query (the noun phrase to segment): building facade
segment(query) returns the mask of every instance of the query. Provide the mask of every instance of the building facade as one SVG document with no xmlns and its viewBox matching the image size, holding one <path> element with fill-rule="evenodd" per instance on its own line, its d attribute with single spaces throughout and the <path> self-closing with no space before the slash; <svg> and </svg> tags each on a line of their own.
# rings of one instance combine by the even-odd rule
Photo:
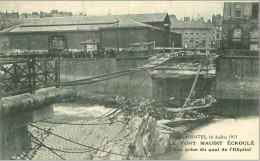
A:
<svg viewBox="0 0 260 161">
<path fill-rule="evenodd" d="M 182 36 L 182 48 L 193 49 L 210 49 L 211 34 L 212 26 L 210 23 L 200 22 L 202 21 L 196 21 L 185 18 L 185 20 L 184 21 L 175 19 L 171 19 L 171 31 L 177 32 L 181 34 Z"/>
<path fill-rule="evenodd" d="M 225 46 L 225 48 L 232 49 L 256 50 L 259 50 L 259 3 L 254 2 L 225 2 L 224 4 L 223 19 L 223 46 Z"/>
<path fill-rule="evenodd" d="M 211 43 L 210 41 L 211 45 L 210 44 L 211 48 L 220 48 L 220 44 L 222 39 L 222 24 L 223 18 L 220 14 L 214 15 L 216 14 L 212 15 L 212 23 L 211 38 Z"/>
<path fill-rule="evenodd" d="M 33 50 L 48 51 L 50 48 L 50 42 L 56 42 L 56 40 L 64 41 L 61 46 L 69 50 L 83 50 L 85 46 L 81 44 L 90 40 L 96 39 L 100 39 L 100 48 L 104 49 L 109 48 L 113 48 L 117 49 L 122 48 L 129 48 L 130 44 L 142 42 L 155 42 L 155 46 L 160 47 L 166 47 L 173 44 L 180 45 L 180 34 L 169 31 L 170 22 L 168 18 L 168 14 L 139 14 L 135 15 L 91 16 L 63 17 L 55 17 L 41 18 L 33 23 L 20 25 L 16 27 L 11 27 L 0 32 L 1 42 L 2 46 L 6 44 L 10 45 L 2 48 L 9 49 L 12 51 L 35 51 Z"/>
</svg>

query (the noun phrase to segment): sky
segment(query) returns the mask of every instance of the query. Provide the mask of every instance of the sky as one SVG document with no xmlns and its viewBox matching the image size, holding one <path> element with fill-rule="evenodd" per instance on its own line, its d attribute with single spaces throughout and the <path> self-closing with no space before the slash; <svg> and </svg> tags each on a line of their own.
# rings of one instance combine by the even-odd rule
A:
<svg viewBox="0 0 260 161">
<path fill-rule="evenodd" d="M 109 13 L 114 14 L 120 14 L 149 13 L 158 13 L 167 12 L 170 14 L 175 14 L 179 20 L 180 19 L 185 16 L 188 16 L 196 18 L 198 17 L 198 13 L 206 19 L 204 20 L 211 19 L 212 14 L 223 14 L 223 6 L 224 2 L 216 1 L 181 1 L 120 1 L 0 1 L 0 12 L 6 12 L 4 11 L 13 12 L 11 11 L 22 13 L 30 13 L 35 11 L 39 12 L 40 11 L 49 12 L 54 9 L 62 11 L 67 11 L 76 14 L 83 11 L 88 15 L 105 15 Z"/>
</svg>

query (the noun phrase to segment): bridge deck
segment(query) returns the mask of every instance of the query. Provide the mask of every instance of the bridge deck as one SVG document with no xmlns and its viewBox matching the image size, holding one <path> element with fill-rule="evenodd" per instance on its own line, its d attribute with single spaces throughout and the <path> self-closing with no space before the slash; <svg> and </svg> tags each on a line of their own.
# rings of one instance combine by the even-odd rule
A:
<svg viewBox="0 0 260 161">
<path fill-rule="evenodd" d="M 4 116 L 30 110 L 34 110 L 43 107 L 41 106 L 49 105 L 60 100 L 65 99 L 73 98 L 75 96 L 76 92 L 76 91 L 70 88 L 45 88 L 38 91 L 37 90 L 35 94 L 32 94 L 28 93 L 14 96 L 6 97 L 2 98 L 0 106 L 0 116 Z"/>
</svg>

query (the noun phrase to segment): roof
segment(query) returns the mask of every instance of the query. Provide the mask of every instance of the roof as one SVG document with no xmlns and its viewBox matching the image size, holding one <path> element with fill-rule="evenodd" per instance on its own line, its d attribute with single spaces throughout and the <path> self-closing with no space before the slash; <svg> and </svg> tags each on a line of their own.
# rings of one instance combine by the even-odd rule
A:
<svg viewBox="0 0 260 161">
<path fill-rule="evenodd" d="M 97 29 L 101 26 L 95 25 L 69 25 L 65 26 L 19 26 L 15 28 L 11 29 L 9 28 L 2 31 L 1 32 L 17 33 L 34 32 L 54 32 L 71 31 L 92 31 L 99 30 Z"/>
<path fill-rule="evenodd" d="M 136 14 L 120 15 L 116 15 L 96 16 L 80 16 L 60 17 L 51 17 L 41 18 L 36 21 L 34 21 L 30 23 L 24 24 L 24 26 L 44 25 L 64 25 L 73 24 L 100 23 L 114 23 L 118 21 L 116 20 L 123 21 L 128 20 L 132 20 L 140 22 L 163 22 L 165 19 L 167 15 L 167 13 L 152 13 L 150 14 Z"/>
<path fill-rule="evenodd" d="M 40 32 L 55 32 L 74 31 L 96 31 L 100 29 L 114 29 L 118 27 L 119 28 L 150 28 L 163 31 L 162 29 L 149 25 L 131 20 L 126 20 L 128 21 L 119 21 L 118 24 L 97 24 L 89 25 L 91 24 L 86 25 L 82 24 L 78 25 L 74 24 L 70 25 L 60 25 L 40 26 L 28 26 L 22 25 L 8 28 L 2 31 L 0 31 L 0 33 L 21 33 Z"/>
<path fill-rule="evenodd" d="M 172 19 L 171 17 L 171 29 L 188 29 L 188 28 L 192 29 L 190 28 L 195 29 L 202 29 L 211 28 L 212 26 L 211 24 L 203 22 L 195 21 L 183 21 L 175 19 Z"/>
<path fill-rule="evenodd" d="M 111 24 L 103 27 L 100 29 L 113 29 L 118 27 L 119 28 L 151 28 L 153 29 L 165 31 L 161 29 L 157 27 L 156 27 L 143 23 L 132 20 L 126 20 L 124 21 L 119 21 L 117 25 L 117 23 L 115 24 Z"/>
<path fill-rule="evenodd" d="M 129 45 L 131 46 L 136 46 L 147 45 L 154 44 L 154 42 L 141 42 L 139 43 L 135 43 Z"/>
<path fill-rule="evenodd" d="M 136 28 L 145 27 L 154 28 L 152 29 L 162 30 L 162 29 L 143 23 L 148 22 L 163 22 L 167 16 L 167 13 L 152 13 L 150 14 L 140 14 L 118 15 L 94 16 L 81 16 L 59 17 L 52 17 L 25 19 L 19 19 L 12 21 L 5 21 L 5 23 L 8 23 L 7 27 L 11 27 L 4 30 L 0 31 L 0 33 L 12 33 L 35 32 L 46 32 L 79 31 L 84 31 L 97 30 L 101 28 L 106 29 L 111 29 L 117 27 L 117 22 L 118 20 L 118 27 L 123 28 L 135 27 Z"/>
<path fill-rule="evenodd" d="M 170 31 L 170 33 L 174 34 L 181 35 L 182 33 L 178 31 Z"/>
<path fill-rule="evenodd" d="M 31 23 L 40 20 L 37 18 L 24 18 L 19 19 L 12 19 L 0 20 L 0 26 L 4 28 L 7 28 L 12 26 L 16 26 L 18 25 Z"/>
<path fill-rule="evenodd" d="M 3 30 L 0 31 L 0 33 L 7 33 L 13 30 L 14 29 L 19 27 L 19 25 L 15 25 L 17 26 L 12 26 Z"/>
</svg>

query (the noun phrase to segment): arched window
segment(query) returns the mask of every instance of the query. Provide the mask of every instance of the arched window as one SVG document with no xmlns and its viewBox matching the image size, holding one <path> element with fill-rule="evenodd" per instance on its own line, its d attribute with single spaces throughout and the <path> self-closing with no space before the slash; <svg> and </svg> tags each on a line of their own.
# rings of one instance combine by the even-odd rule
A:
<svg viewBox="0 0 260 161">
<path fill-rule="evenodd" d="M 10 38 L 6 37 L 3 37 L 1 41 L 0 42 L 0 49 L 2 49 L 10 47 Z"/>
<path fill-rule="evenodd" d="M 252 29 L 250 32 L 250 41 L 253 42 L 258 42 L 259 35 L 258 32 L 259 34 L 258 30 L 259 29 Z"/>
<path fill-rule="evenodd" d="M 239 28 L 237 28 L 233 30 L 233 41 L 241 41 L 242 34 L 242 30 Z"/>
<path fill-rule="evenodd" d="M 240 4 L 236 4 L 235 9 L 235 16 L 236 18 L 240 18 L 241 16 L 241 5 Z"/>
<path fill-rule="evenodd" d="M 65 36 L 61 35 L 53 35 L 55 36 L 51 36 L 49 39 L 49 50 L 59 50 L 61 51 L 67 48 L 67 40 Z"/>
</svg>

